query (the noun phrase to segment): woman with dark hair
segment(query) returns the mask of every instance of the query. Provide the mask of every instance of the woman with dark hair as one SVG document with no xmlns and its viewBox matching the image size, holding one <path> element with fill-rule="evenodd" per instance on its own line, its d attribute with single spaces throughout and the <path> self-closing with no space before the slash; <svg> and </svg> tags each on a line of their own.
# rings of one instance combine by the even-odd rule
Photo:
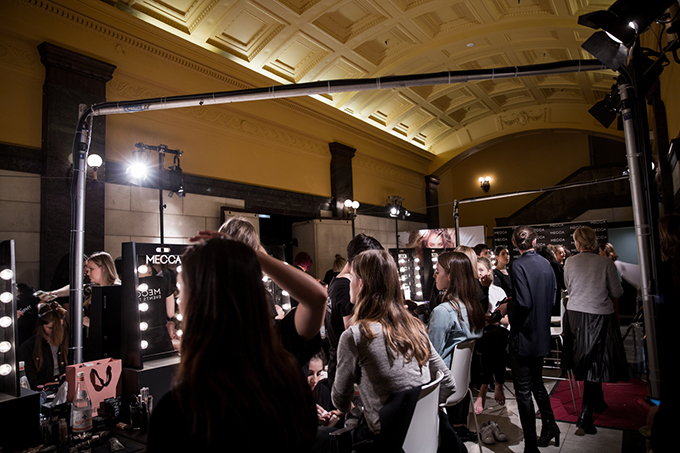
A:
<svg viewBox="0 0 680 453">
<path fill-rule="evenodd" d="M 479 302 L 479 285 L 474 276 L 470 258 L 462 252 L 446 252 L 439 255 L 435 272 L 435 282 L 438 289 L 445 291 L 441 303 L 434 308 L 429 319 L 428 331 L 430 340 L 434 348 L 450 369 L 455 346 L 462 341 L 481 338 L 485 322 L 485 311 L 481 309 Z M 469 406 L 469 395 L 464 400 L 447 410 L 450 422 L 460 439 L 464 441 L 473 439 L 476 434 L 469 431 L 466 426 Z"/>
<path fill-rule="evenodd" d="M 34 335 L 23 343 L 18 352 L 19 360 L 24 361 L 26 375 L 32 389 L 36 389 L 38 385 L 43 385 L 49 382 L 53 382 L 65 373 L 68 355 L 68 329 L 66 323 L 67 311 L 55 301 L 38 304 L 38 318 L 35 325 Z"/>
<path fill-rule="evenodd" d="M 310 451 L 316 435 L 317 417 L 311 391 L 293 355 L 286 351 L 273 325 L 262 280 L 262 271 L 299 300 L 315 305 L 325 300 L 325 289 L 310 276 L 238 241 L 213 237 L 216 233 L 202 232 L 198 239 L 213 238 L 187 249 L 182 259 L 182 269 L 178 279 L 180 287 L 180 309 L 184 317 L 184 332 L 181 345 L 181 362 L 170 392 L 163 397 L 153 411 L 148 438 L 148 451 L 216 451 L 239 439 L 245 441 L 253 451 L 278 451 L 291 452 Z"/>
<path fill-rule="evenodd" d="M 510 260 L 510 255 L 508 249 L 504 246 L 497 246 L 494 253 L 497 261 L 493 271 L 494 285 L 502 288 L 508 297 L 512 297 L 513 292 L 509 266 Z"/>
<path fill-rule="evenodd" d="M 420 387 L 434 379 L 438 370 L 446 374 L 440 388 L 439 401 L 444 402 L 454 389 L 454 382 L 449 370 L 431 345 L 425 326 L 404 307 L 400 281 L 396 265 L 390 254 L 383 250 L 371 250 L 362 253 L 353 260 L 350 289 L 351 298 L 355 305 L 353 324 L 341 335 L 338 350 L 338 364 L 336 377 L 332 390 L 332 399 L 335 406 L 343 412 L 349 411 L 354 394 L 354 383 L 358 383 L 361 400 L 364 406 L 364 413 L 367 425 L 357 433 L 359 438 L 370 439 L 381 432 L 379 412 L 391 394 Z"/>
<path fill-rule="evenodd" d="M 597 430 L 592 421 L 593 412 L 602 412 L 608 407 L 604 399 L 602 388 L 602 382 L 612 382 L 627 381 L 629 377 L 627 361 L 612 299 L 618 299 L 624 292 L 613 261 L 607 257 L 599 255 L 596 233 L 589 227 L 579 227 L 573 234 L 575 246 L 579 253 L 565 261 L 565 281 L 569 295 L 569 299 L 565 319 L 565 352 L 571 352 L 571 359 L 576 379 L 584 382 L 582 410 L 577 422 L 577 435 L 596 434 Z"/>
<path fill-rule="evenodd" d="M 513 298 L 507 304 L 502 304 L 495 314 L 499 318 L 508 314 L 510 326 L 509 345 L 510 359 L 520 419 L 524 436 L 524 453 L 538 453 L 538 447 L 547 447 L 552 439 L 555 439 L 555 446 L 559 446 L 560 431 L 556 423 L 549 396 L 544 385 L 542 374 L 544 357 L 550 352 L 551 344 L 550 323 L 557 285 L 554 273 L 547 260 L 538 255 L 534 249 L 538 235 L 531 226 L 519 226 L 513 231 L 512 244 L 519 249 L 521 256 L 514 261 L 511 275 L 514 292 Z M 532 394 L 540 411 L 542 426 L 540 438 L 536 438 L 536 413 L 532 398 Z"/>
</svg>

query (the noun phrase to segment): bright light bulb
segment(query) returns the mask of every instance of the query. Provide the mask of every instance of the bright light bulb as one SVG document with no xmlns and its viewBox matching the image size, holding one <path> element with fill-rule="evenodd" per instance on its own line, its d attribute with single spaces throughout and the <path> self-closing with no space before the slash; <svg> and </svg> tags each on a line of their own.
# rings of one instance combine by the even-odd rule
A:
<svg viewBox="0 0 680 453">
<path fill-rule="evenodd" d="M 1 365 L 0 366 L 0 375 L 5 376 L 9 375 L 12 371 L 12 369 L 11 365 L 7 364 L 3 364 Z"/>
<path fill-rule="evenodd" d="M 353 201 L 349 199 L 346 199 L 344 202 L 344 206 L 348 208 L 352 207 Z"/>
<path fill-rule="evenodd" d="M 7 341 L 4 341 L 0 342 L 0 353 L 4 353 L 8 352 L 11 348 L 11 343 Z"/>
<path fill-rule="evenodd" d="M 140 322 L 140 331 L 146 331 L 148 328 L 148 323 L 144 322 Z"/>
<path fill-rule="evenodd" d="M 137 290 L 141 292 L 145 292 L 149 289 L 148 284 L 144 283 L 141 283 L 137 288 Z"/>
<path fill-rule="evenodd" d="M 178 313 L 176 316 L 177 321 L 181 322 L 183 319 L 183 317 L 181 313 Z"/>
<path fill-rule="evenodd" d="M 357 209 L 360 207 L 360 203 L 358 201 L 354 201 L 351 203 L 351 207 L 356 210 Z"/>
<path fill-rule="evenodd" d="M 89 154 L 87 160 L 87 164 L 91 167 L 95 168 L 99 168 L 103 163 L 103 159 L 97 154 Z"/>
<path fill-rule="evenodd" d="M 148 266 L 143 264 L 144 265 L 140 265 L 137 269 L 139 274 L 146 274 L 149 270 Z"/>
<path fill-rule="evenodd" d="M 2 278 L 4 280 L 9 281 L 13 276 L 13 272 L 11 269 L 7 268 L 0 271 L 0 278 Z"/>
<path fill-rule="evenodd" d="M 4 293 L 0 294 L 0 301 L 4 303 L 8 303 L 12 301 L 13 299 L 12 293 L 10 292 L 2 292 Z"/>
<path fill-rule="evenodd" d="M 180 329 L 176 331 L 176 333 L 178 337 L 182 337 L 183 333 L 184 332 Z"/>
<path fill-rule="evenodd" d="M 176 268 L 176 272 L 179 273 L 181 273 L 182 269 L 182 266 L 180 265 L 179 264 Z"/>
<path fill-rule="evenodd" d="M 142 163 L 138 162 L 131 164 L 127 170 L 131 177 L 135 179 L 144 179 L 147 173 L 147 169 L 146 165 Z"/>
<path fill-rule="evenodd" d="M 141 312 L 145 312 L 148 311 L 149 307 L 150 306 L 146 303 L 142 303 L 140 304 L 139 305 L 139 309 Z"/>
<path fill-rule="evenodd" d="M 12 319 L 8 316 L 4 316 L 0 318 L 0 327 L 6 328 L 12 325 Z"/>
<path fill-rule="evenodd" d="M 142 340 L 141 343 L 141 348 L 143 349 L 147 349 L 148 347 L 148 341 L 144 340 Z"/>
<path fill-rule="evenodd" d="M 284 290 L 282 290 L 282 295 L 285 296 L 289 296 L 289 295 L 288 291 Z"/>
</svg>

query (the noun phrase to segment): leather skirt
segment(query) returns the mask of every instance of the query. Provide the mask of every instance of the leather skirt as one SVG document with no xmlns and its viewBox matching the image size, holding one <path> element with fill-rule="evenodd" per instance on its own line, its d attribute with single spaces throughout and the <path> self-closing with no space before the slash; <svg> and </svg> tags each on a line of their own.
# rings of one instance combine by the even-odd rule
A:
<svg viewBox="0 0 680 453">
<path fill-rule="evenodd" d="M 629 380 L 629 369 L 618 322 L 615 314 L 605 315 L 599 315 L 567 310 L 564 320 L 564 358 L 562 362 L 563 369 L 573 369 L 577 381 L 604 382 L 617 382 Z"/>
</svg>

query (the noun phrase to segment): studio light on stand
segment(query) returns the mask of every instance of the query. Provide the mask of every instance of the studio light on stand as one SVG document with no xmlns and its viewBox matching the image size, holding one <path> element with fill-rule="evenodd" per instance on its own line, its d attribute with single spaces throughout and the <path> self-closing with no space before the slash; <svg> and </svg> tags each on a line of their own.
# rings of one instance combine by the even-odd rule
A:
<svg viewBox="0 0 680 453">
<path fill-rule="evenodd" d="M 398 226 L 398 220 L 401 219 L 403 220 L 410 216 L 410 212 L 403 207 L 403 198 L 399 196 L 389 196 L 386 206 L 390 217 L 395 218 L 395 228 L 396 242 L 397 248 L 399 243 L 398 239 L 399 235 Z"/>
<path fill-rule="evenodd" d="M 164 210 L 166 206 L 163 201 L 163 190 L 167 187 L 170 191 L 169 196 L 176 194 L 180 197 L 185 197 L 185 192 L 183 182 L 183 173 L 180 166 L 180 157 L 183 153 L 182 151 L 170 149 L 165 145 L 162 144 L 157 146 L 147 145 L 143 143 L 136 143 L 136 149 L 133 153 L 133 159 L 128 167 L 127 172 L 133 183 L 138 184 L 147 179 L 151 167 L 148 162 L 151 150 L 157 152 L 159 156 L 158 161 L 158 172 L 153 185 L 157 186 L 159 191 L 160 244 L 164 244 Z M 169 154 L 173 155 L 173 165 L 166 170 L 164 167 L 164 158 L 165 154 Z"/>
</svg>

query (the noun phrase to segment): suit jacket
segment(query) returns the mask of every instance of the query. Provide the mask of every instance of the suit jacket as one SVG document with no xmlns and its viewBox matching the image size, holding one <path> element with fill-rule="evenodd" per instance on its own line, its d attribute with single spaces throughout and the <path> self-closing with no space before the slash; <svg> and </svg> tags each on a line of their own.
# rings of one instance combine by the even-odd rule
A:
<svg viewBox="0 0 680 453">
<path fill-rule="evenodd" d="M 556 278 L 549 262 L 538 254 L 532 249 L 525 253 L 513 263 L 511 275 L 514 294 L 514 298 L 508 305 L 508 315 L 511 328 L 509 339 L 510 348 L 517 354 L 527 357 L 538 357 L 547 355 L 550 351 L 550 324 L 551 312 L 555 302 L 556 286 Z"/>
</svg>

